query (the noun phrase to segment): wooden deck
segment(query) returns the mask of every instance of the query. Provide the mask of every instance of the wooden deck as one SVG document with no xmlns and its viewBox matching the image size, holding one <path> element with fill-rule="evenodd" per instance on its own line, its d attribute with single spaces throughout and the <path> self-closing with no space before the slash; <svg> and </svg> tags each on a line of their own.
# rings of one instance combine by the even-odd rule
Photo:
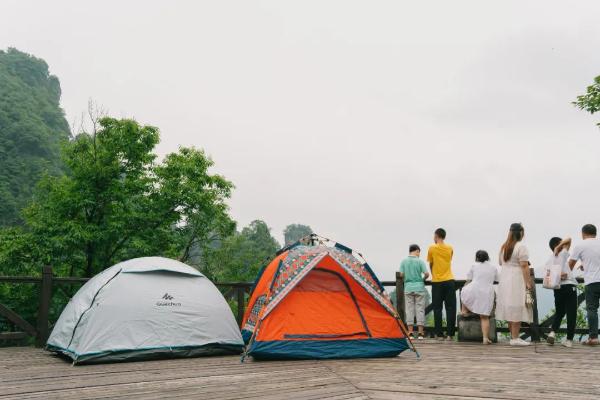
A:
<svg viewBox="0 0 600 400">
<path fill-rule="evenodd" d="M 600 348 L 587 348 L 578 344 L 572 349 L 540 344 L 526 348 L 512 348 L 503 343 L 485 347 L 480 345 L 427 341 L 419 346 L 422 356 L 421 360 L 416 360 L 414 353 L 406 352 L 397 358 L 381 359 L 319 361 L 253 362 L 240 363 L 239 357 L 198 358 L 72 367 L 68 362 L 39 349 L 14 347 L 0 349 L 0 399 L 112 399 L 116 398 L 139 399 L 191 398 L 204 399 L 328 399 L 332 400 L 353 399 L 589 399 L 600 397 Z"/>
</svg>

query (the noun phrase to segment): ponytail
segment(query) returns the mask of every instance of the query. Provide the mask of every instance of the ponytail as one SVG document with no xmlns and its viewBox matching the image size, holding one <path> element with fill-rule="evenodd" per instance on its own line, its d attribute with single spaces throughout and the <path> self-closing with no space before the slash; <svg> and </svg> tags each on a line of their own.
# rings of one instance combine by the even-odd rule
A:
<svg viewBox="0 0 600 400">
<path fill-rule="evenodd" d="M 510 227 L 509 233 L 506 242 L 502 245 L 501 252 L 503 261 L 505 262 L 509 261 L 512 256 L 516 244 L 522 240 L 524 235 L 524 229 L 521 223 L 513 223 Z"/>
</svg>

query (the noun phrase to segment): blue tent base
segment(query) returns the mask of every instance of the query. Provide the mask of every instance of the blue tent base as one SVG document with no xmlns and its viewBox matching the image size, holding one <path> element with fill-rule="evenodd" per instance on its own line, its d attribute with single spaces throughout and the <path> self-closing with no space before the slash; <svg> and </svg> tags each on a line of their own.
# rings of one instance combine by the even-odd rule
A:
<svg viewBox="0 0 600 400">
<path fill-rule="evenodd" d="M 396 356 L 409 347 L 406 339 L 384 338 L 372 338 L 368 339 L 346 340 L 295 340 L 273 341 L 255 341 L 250 347 L 248 354 L 257 360 L 309 359 L 330 359 L 363 358 L 392 357 Z"/>
<path fill-rule="evenodd" d="M 154 360 L 160 359 L 198 357 L 220 355 L 234 355 L 239 354 L 243 351 L 243 346 L 226 344 L 213 343 L 200 346 L 184 346 L 168 347 L 146 348 L 126 350 L 103 351 L 84 354 L 77 354 L 69 350 L 48 344 L 46 349 L 56 353 L 64 358 L 71 359 L 74 365 L 122 362 Z"/>
<path fill-rule="evenodd" d="M 245 344 L 248 345 L 252 336 L 252 332 L 249 331 L 245 329 L 242 329 L 241 333 Z"/>
</svg>

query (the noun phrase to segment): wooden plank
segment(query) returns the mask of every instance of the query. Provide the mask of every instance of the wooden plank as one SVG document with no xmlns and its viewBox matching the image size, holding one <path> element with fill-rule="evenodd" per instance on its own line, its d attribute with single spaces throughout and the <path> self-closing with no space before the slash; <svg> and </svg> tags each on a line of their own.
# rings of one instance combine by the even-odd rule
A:
<svg viewBox="0 0 600 400">
<path fill-rule="evenodd" d="M 196 377 L 191 371 L 179 370 L 177 372 L 186 374 L 182 376 L 176 374 L 166 377 L 161 374 L 153 375 L 139 375 L 138 379 L 131 381 L 123 380 L 121 376 L 116 376 L 112 374 L 105 379 L 92 381 L 87 384 L 74 381 L 74 385 L 67 388 L 40 387 L 40 390 L 25 386 L 18 392 L 1 390 L 0 393 L 10 394 L 11 398 L 17 398 L 21 396 L 29 398 L 46 398 L 52 395 L 60 394 L 61 399 L 74 398 L 100 398 L 99 394 L 107 398 L 125 397 L 130 398 L 143 390 L 144 399 L 151 393 L 156 393 L 159 398 L 170 397 L 176 399 L 178 394 L 184 394 L 183 398 L 196 397 L 208 397 L 224 399 L 229 398 L 239 398 L 240 393 L 260 395 L 271 392 L 285 393 L 289 389 L 307 388 L 332 384 L 340 384 L 345 382 L 321 367 L 318 371 L 303 374 L 298 371 L 282 371 L 278 373 L 271 372 L 252 374 L 221 375 L 218 370 L 207 376 Z M 303 379 L 293 379 L 301 374 Z"/>
<path fill-rule="evenodd" d="M 202 398 L 272 400 L 283 398 L 290 400 L 328 399 L 332 400 L 373 399 L 486 399 L 568 400 L 597 398 L 600 394 L 598 375 L 600 368 L 600 348 L 590 348 L 576 343 L 572 349 L 538 344 L 523 348 L 511 347 L 505 342 L 488 346 L 477 344 L 425 340 L 416 343 L 421 354 L 421 361 L 408 351 L 398 357 L 375 359 L 323 360 L 252 362 L 240 363 L 238 356 L 179 359 L 72 367 L 70 363 L 41 350 L 30 347 L 0 348 L 0 398 L 62 399 L 175 399 Z"/>
<path fill-rule="evenodd" d="M 484 347 L 480 345 L 468 345 L 439 342 L 418 346 L 424 358 L 418 363 L 403 366 L 411 373 L 396 377 L 403 372 L 390 358 L 375 363 L 371 362 L 359 369 L 348 366 L 334 367 L 338 372 L 372 397 L 372 391 L 390 394 L 375 398 L 409 398 L 415 393 L 426 394 L 415 398 L 459 398 L 466 396 L 477 398 L 514 398 L 549 399 L 589 398 L 598 394 L 598 385 L 583 382 L 587 379 L 594 379 L 595 370 L 600 367 L 597 349 L 588 349 L 581 346 L 568 350 L 563 348 L 540 345 L 523 348 L 513 348 L 504 344 Z M 576 386 L 564 378 L 565 370 L 578 377 Z"/>
<path fill-rule="evenodd" d="M 403 393 L 378 390 L 364 390 L 363 392 L 372 400 L 428 400 L 432 399 L 431 394 L 427 394 L 411 392 L 407 392 Z M 502 398 L 490 397 L 476 397 L 470 396 L 468 397 L 464 396 L 442 395 L 436 395 L 435 400 L 498 400 Z"/>
</svg>

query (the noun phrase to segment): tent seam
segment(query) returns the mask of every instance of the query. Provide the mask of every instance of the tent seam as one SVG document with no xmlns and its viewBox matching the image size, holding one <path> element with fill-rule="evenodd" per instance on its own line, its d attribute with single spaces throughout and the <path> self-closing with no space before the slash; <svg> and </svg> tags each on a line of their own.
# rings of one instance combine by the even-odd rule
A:
<svg viewBox="0 0 600 400">
<path fill-rule="evenodd" d="M 75 335 L 77 329 L 84 315 L 92 308 L 95 301 L 98 295 L 103 288 L 107 285 L 117 276 L 121 273 L 122 269 L 120 269 L 116 274 L 112 276 L 109 280 L 102 285 L 94 295 L 91 302 L 90 306 L 81 314 L 78 320 L 73 329 L 73 334 L 72 332 L 71 338 L 67 346 L 67 351 L 70 346 L 71 345 Z"/>
</svg>

